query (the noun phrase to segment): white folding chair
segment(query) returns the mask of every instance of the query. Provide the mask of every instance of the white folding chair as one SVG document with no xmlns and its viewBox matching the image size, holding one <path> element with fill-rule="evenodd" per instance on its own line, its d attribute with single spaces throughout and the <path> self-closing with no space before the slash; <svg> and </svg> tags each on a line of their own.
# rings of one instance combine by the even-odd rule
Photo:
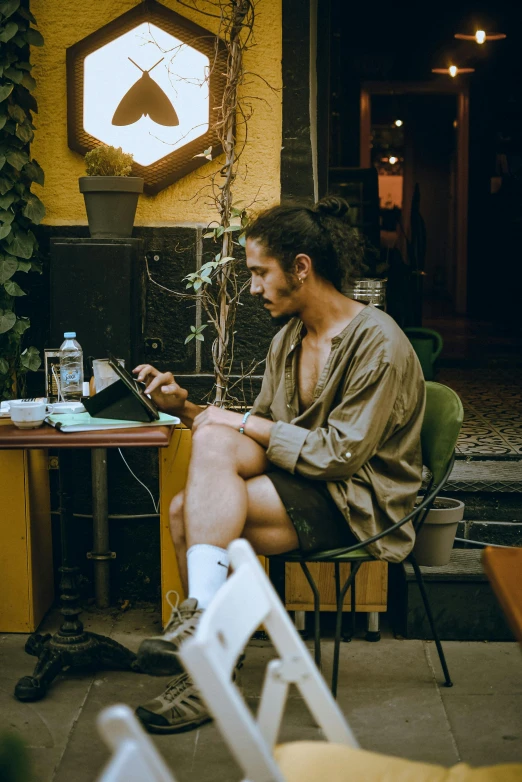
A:
<svg viewBox="0 0 522 782">
<path fill-rule="evenodd" d="M 353 747 L 358 745 L 345 719 L 249 544 L 244 540 L 236 540 L 228 547 L 233 573 L 202 615 L 193 638 L 186 641 L 180 651 L 183 664 L 196 683 L 226 742 L 249 782 L 284 782 L 284 778 L 273 756 L 273 749 L 277 739 L 290 684 L 295 684 L 328 741 Z M 280 657 L 268 663 L 257 715 L 253 715 L 233 681 L 234 666 L 253 633 L 263 625 Z"/>
<path fill-rule="evenodd" d="M 113 754 L 109 761 L 98 778 L 97 782 L 176 782 L 175 778 L 170 772 L 161 756 L 130 708 L 123 704 L 116 704 L 105 709 L 98 715 L 97 724 L 100 735 Z"/>
</svg>

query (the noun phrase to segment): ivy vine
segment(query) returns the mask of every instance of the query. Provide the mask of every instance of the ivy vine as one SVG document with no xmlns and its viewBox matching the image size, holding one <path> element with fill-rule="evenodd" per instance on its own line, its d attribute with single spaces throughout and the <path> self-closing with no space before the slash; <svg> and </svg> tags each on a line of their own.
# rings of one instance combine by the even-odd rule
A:
<svg viewBox="0 0 522 782">
<path fill-rule="evenodd" d="M 17 314 L 17 300 L 26 294 L 22 287 L 23 275 L 31 271 L 42 272 L 38 258 L 38 243 L 31 228 L 41 222 L 45 213 L 45 206 L 31 190 L 32 182 L 44 185 L 44 173 L 36 161 L 31 159 L 30 148 L 35 128 L 32 122 L 32 113 L 38 111 L 33 92 L 37 84 L 31 73 L 30 46 L 43 46 L 43 36 L 32 25 L 38 24 L 23 0 L 0 0 L 0 398 L 11 398 L 15 393 L 23 391 L 25 374 L 29 370 L 37 370 L 42 362 L 35 346 L 24 348 L 24 334 L 30 326 L 29 318 Z"/>
</svg>

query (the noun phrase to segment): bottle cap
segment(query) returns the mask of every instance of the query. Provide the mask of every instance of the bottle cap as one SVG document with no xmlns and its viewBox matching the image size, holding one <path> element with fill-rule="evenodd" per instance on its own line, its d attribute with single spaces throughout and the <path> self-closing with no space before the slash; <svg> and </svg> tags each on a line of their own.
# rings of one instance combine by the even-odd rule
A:
<svg viewBox="0 0 522 782">
<path fill-rule="evenodd" d="M 65 332 L 64 334 L 64 338 L 66 339 L 71 338 L 75 338 L 76 336 L 76 332 Z"/>
</svg>

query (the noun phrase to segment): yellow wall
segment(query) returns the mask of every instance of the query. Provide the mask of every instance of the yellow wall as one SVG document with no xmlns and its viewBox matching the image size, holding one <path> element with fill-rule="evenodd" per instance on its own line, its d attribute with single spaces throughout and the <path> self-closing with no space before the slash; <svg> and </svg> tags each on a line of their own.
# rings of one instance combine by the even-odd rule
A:
<svg viewBox="0 0 522 782">
<path fill-rule="evenodd" d="M 35 95 L 40 111 L 35 117 L 36 132 L 31 153 L 45 171 L 45 187 L 34 186 L 34 190 L 46 206 L 47 214 L 44 222 L 53 225 L 86 224 L 84 202 L 78 188 L 78 177 L 85 174 L 82 156 L 70 150 L 67 143 L 66 86 L 66 48 L 70 46 L 135 6 L 137 0 L 84 0 L 74 3 L 57 0 L 31 0 L 31 8 L 45 41 L 44 48 L 33 48 L 31 55 L 34 76 L 38 85 Z M 233 198 L 248 205 L 255 200 L 255 208 L 263 208 L 280 200 L 281 105 L 281 0 L 259 0 L 256 13 L 255 44 L 245 55 L 245 70 L 260 75 L 274 88 L 275 92 L 259 78 L 248 76 L 243 92 L 258 99 L 250 100 L 255 111 L 248 124 L 248 145 L 241 160 L 241 167 Z M 216 214 L 203 198 L 190 200 L 201 188 L 201 176 L 219 168 L 219 158 L 153 196 L 144 195 L 140 197 L 135 224 L 153 226 L 186 223 L 206 223 L 216 218 Z M 214 19 L 202 15 L 173 0 L 163 0 L 164 5 L 206 27 L 217 30 Z"/>
</svg>

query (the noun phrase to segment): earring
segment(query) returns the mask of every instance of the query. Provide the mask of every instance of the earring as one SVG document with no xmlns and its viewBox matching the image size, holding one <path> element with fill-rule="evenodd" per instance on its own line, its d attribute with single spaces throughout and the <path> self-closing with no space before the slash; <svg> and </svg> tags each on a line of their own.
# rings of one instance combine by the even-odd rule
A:
<svg viewBox="0 0 522 782">
<path fill-rule="evenodd" d="M 304 282 L 304 278 L 302 277 L 299 278 L 301 284 L 305 283 Z"/>
</svg>

